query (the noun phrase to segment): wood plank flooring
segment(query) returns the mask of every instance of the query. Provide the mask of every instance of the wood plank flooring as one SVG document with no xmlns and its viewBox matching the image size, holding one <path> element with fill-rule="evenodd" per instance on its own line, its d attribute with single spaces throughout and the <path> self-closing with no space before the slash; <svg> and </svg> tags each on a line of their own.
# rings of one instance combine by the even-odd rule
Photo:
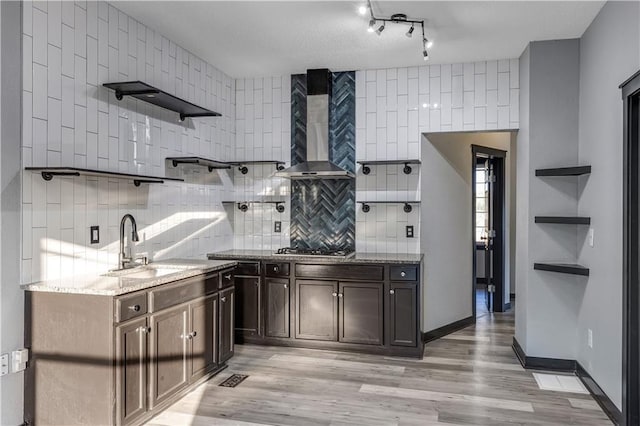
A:
<svg viewBox="0 0 640 426">
<path fill-rule="evenodd" d="M 477 324 L 426 345 L 424 360 L 291 348 L 236 345 L 236 356 L 230 360 L 228 369 L 196 389 L 151 421 L 148 425 L 219 425 L 224 426 L 301 425 L 405 425 L 409 426 L 454 425 L 611 425 L 610 421 L 589 395 L 540 390 L 531 373 L 520 366 L 511 348 L 514 326 L 513 311 L 506 314 L 488 314 L 480 316 Z M 233 373 L 250 375 L 236 389 L 216 386 Z"/>
</svg>

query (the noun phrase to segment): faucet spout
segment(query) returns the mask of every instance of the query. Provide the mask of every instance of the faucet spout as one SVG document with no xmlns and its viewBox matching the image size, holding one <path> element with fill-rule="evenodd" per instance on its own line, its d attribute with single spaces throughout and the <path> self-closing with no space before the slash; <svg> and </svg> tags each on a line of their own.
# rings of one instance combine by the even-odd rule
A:
<svg viewBox="0 0 640 426">
<path fill-rule="evenodd" d="M 127 257 L 124 249 L 125 227 L 126 222 L 128 219 L 131 223 L 132 230 L 131 241 L 135 242 L 139 242 L 139 237 L 137 231 L 137 225 L 134 217 L 130 214 L 125 214 L 122 219 L 120 225 L 120 242 L 119 265 L 119 269 L 124 269 L 132 260 L 133 256 Z"/>
</svg>

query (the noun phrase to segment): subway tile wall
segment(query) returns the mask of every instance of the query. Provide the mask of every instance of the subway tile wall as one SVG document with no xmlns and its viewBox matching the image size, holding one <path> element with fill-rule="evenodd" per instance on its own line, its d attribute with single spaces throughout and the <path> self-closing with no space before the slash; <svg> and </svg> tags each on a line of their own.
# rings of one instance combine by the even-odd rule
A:
<svg viewBox="0 0 640 426">
<path fill-rule="evenodd" d="M 185 183 L 134 186 L 130 181 L 92 177 L 58 178 L 46 183 L 37 173 L 23 172 L 23 223 L 22 282 L 53 279 L 70 274 L 103 272 L 117 265 L 120 217 L 131 212 L 137 220 L 141 239 L 134 251 L 157 259 L 173 257 L 203 258 L 207 252 L 233 248 L 233 229 L 221 201 L 233 197 L 233 172 L 191 168 L 172 169 L 163 158 L 170 156 L 197 155 L 222 160 L 231 160 L 235 138 L 235 81 L 204 61 L 105 2 L 48 1 L 44 2 L 24 2 L 23 31 L 23 166 L 69 166 L 154 175 L 176 174 L 186 179 Z M 222 113 L 222 117 L 193 119 L 178 124 L 176 114 L 130 98 L 118 102 L 111 91 L 102 87 L 103 82 L 141 80 L 188 100 Z M 100 225 L 101 243 L 90 245 L 90 225 Z"/>
<path fill-rule="evenodd" d="M 500 129 L 517 129 L 519 125 L 519 83 L 518 59 L 356 71 L 356 157 L 358 161 L 373 160 L 421 159 L 421 134 L 431 132 L 495 130 Z M 236 81 L 236 156 L 241 158 L 290 160 L 290 76 Z M 370 213 L 363 213 L 359 203 L 356 207 L 356 250 L 365 252 L 416 253 L 420 252 L 420 207 L 415 205 L 411 213 L 404 213 L 402 204 L 388 204 L 372 205 Z M 360 167 L 357 171 L 356 201 L 420 201 L 420 166 L 416 165 L 412 174 L 407 175 L 402 172 L 403 165 L 373 166 L 369 175 L 363 175 Z M 263 215 L 256 209 L 253 214 L 235 212 L 235 248 L 259 248 L 272 249 L 289 245 L 288 223 L 280 235 L 273 234 L 273 209 L 266 208 Z M 245 182 L 236 181 L 236 189 L 248 197 L 268 188 L 277 188 L 283 194 L 289 194 L 288 182 L 275 180 L 266 170 L 257 177 L 251 177 Z M 406 227 L 414 226 L 414 238 L 406 238 Z M 289 203 L 289 195 L 283 198 Z"/>
<path fill-rule="evenodd" d="M 255 160 L 262 161 L 283 161 L 290 166 L 291 134 L 291 76 L 283 76 L 236 80 L 236 109 L 235 113 L 236 143 L 233 157 L 239 161 Z M 275 164 L 265 165 L 248 165 L 249 171 L 245 176 L 236 170 L 234 174 L 234 201 L 284 201 L 285 211 L 281 213 L 277 212 L 273 204 L 252 204 L 245 213 L 233 206 L 234 249 L 259 249 L 272 250 L 290 245 L 290 191 L 291 185 L 289 180 L 275 177 Z M 275 232 L 275 221 L 281 221 L 281 232 Z"/>
</svg>

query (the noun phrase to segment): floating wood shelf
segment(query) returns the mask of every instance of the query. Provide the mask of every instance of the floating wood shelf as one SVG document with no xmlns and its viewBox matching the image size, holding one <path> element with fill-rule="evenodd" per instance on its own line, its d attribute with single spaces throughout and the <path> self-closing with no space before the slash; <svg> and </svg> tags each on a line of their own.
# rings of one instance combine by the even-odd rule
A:
<svg viewBox="0 0 640 426">
<path fill-rule="evenodd" d="M 180 164 L 190 164 L 203 166 L 208 168 L 209 172 L 213 171 L 215 169 L 230 169 L 231 165 L 227 163 L 204 158 L 200 157 L 167 157 L 166 160 L 171 161 L 173 167 L 177 167 Z"/>
<path fill-rule="evenodd" d="M 284 208 L 285 201 L 222 201 L 222 204 L 237 204 L 237 207 L 240 211 L 245 212 L 247 211 L 250 204 L 274 204 L 277 212 L 282 213 L 286 209 Z"/>
<path fill-rule="evenodd" d="M 534 263 L 534 269 L 544 271 L 561 273 L 574 275 L 585 276 L 589 276 L 589 269 L 577 264 L 550 263 Z"/>
<path fill-rule="evenodd" d="M 122 82 L 106 83 L 102 85 L 115 91 L 116 99 L 122 100 L 124 96 L 129 96 L 178 113 L 181 121 L 188 117 L 202 117 L 221 116 L 221 114 L 197 105 L 172 95 L 166 92 L 140 81 L 131 81 L 129 82 Z"/>
<path fill-rule="evenodd" d="M 585 166 L 565 167 L 559 168 L 537 169 L 534 174 L 539 177 L 550 177 L 573 176 L 579 176 L 589 174 L 591 173 L 591 167 L 590 165 Z"/>
<path fill-rule="evenodd" d="M 369 166 L 374 165 L 393 165 L 404 164 L 403 172 L 406 174 L 410 174 L 412 171 L 411 164 L 421 164 L 421 161 L 417 159 L 410 159 L 406 160 L 385 160 L 367 161 L 365 160 L 361 161 L 357 161 L 357 163 L 362 165 L 362 170 L 363 174 L 368 175 L 371 170 Z"/>
<path fill-rule="evenodd" d="M 589 225 L 591 221 L 590 217 L 581 217 L 559 216 L 535 216 L 535 223 L 548 224 L 566 224 L 585 225 Z"/>
<path fill-rule="evenodd" d="M 362 210 L 365 214 L 370 211 L 370 204 L 404 204 L 403 208 L 404 212 L 409 213 L 413 210 L 412 204 L 420 204 L 420 201 L 358 201 L 356 202 L 362 204 Z"/>
<path fill-rule="evenodd" d="M 24 170 L 41 173 L 43 179 L 47 181 L 52 180 L 54 176 L 82 176 L 109 177 L 121 179 L 132 180 L 135 186 L 140 186 L 141 183 L 164 183 L 164 181 L 176 181 L 183 182 L 185 179 L 153 176 L 131 174 L 98 170 L 69 167 L 26 167 Z"/>
<path fill-rule="evenodd" d="M 237 166 L 239 171 L 243 174 L 248 174 L 248 169 L 247 165 L 260 164 L 274 164 L 277 171 L 283 170 L 285 165 L 285 161 L 269 160 L 251 160 L 247 161 L 234 161 L 226 163 L 233 166 Z"/>
</svg>

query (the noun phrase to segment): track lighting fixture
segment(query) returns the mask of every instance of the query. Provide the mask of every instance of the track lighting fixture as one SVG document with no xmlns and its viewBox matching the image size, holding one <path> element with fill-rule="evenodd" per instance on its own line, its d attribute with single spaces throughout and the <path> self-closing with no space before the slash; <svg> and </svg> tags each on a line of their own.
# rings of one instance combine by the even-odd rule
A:
<svg viewBox="0 0 640 426">
<path fill-rule="evenodd" d="M 367 0 L 367 6 L 361 6 L 358 10 L 361 15 L 365 14 L 368 9 L 370 16 L 369 25 L 367 31 L 370 32 L 375 32 L 379 37 L 384 30 L 387 22 L 398 24 L 411 25 L 405 35 L 411 39 L 416 25 L 420 26 L 422 32 L 423 50 L 423 60 L 428 60 L 428 50 L 434 43 L 426 38 L 424 24 L 424 20 L 410 19 L 404 14 L 394 14 L 389 17 L 378 17 L 374 15 L 373 9 L 371 4 L 371 0 Z M 378 22 L 383 23 L 376 30 L 375 27 Z"/>
<path fill-rule="evenodd" d="M 412 25 L 408 31 L 407 30 L 406 36 L 409 38 L 413 37 L 412 36 L 412 34 L 414 30 L 414 26 L 412 23 Z"/>
</svg>

